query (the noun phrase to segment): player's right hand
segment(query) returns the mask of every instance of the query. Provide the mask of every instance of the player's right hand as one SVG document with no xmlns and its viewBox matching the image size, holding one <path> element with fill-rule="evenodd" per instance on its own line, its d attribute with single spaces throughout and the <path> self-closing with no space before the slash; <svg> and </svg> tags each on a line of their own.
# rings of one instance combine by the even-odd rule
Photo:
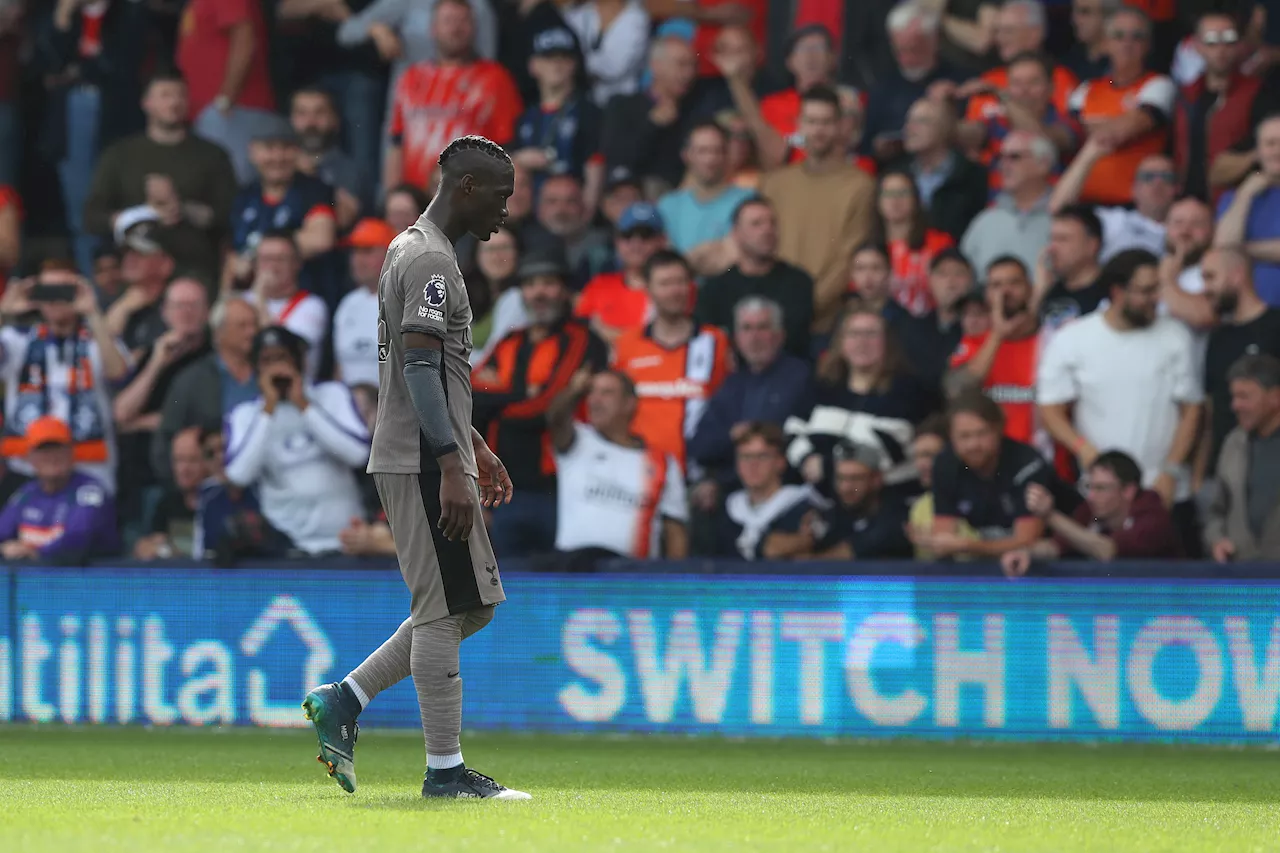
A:
<svg viewBox="0 0 1280 853">
<path fill-rule="evenodd" d="M 440 490 L 440 498 L 441 512 L 438 526 L 449 541 L 466 540 L 471 532 L 474 516 L 474 487 L 468 477 L 459 468 L 442 474 Z"/>
</svg>

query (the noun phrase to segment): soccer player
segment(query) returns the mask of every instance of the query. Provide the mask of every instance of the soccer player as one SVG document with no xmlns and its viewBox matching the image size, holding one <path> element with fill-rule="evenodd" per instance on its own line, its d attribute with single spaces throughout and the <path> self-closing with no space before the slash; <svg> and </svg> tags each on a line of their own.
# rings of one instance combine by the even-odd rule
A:
<svg viewBox="0 0 1280 853">
<path fill-rule="evenodd" d="M 302 707 L 318 733 L 321 761 L 344 790 L 355 791 L 354 749 L 358 733 L 357 716 L 374 696 L 411 674 L 418 696 L 427 749 L 427 769 L 421 795 L 434 798 L 530 799 L 527 793 L 510 790 L 464 765 L 460 744 L 462 697 L 458 644 L 491 621 L 495 605 L 506 599 L 480 507 L 510 502 L 513 487 L 505 469 L 471 425 L 470 334 L 472 312 L 453 246 L 467 233 L 485 241 L 502 226 L 514 187 L 513 163 L 500 146 L 480 136 L 465 136 L 452 141 L 439 156 L 441 188 L 423 215 L 391 244 L 381 277 L 378 312 L 379 401 L 369 463 L 396 546 L 401 572 L 411 593 L 411 617 L 376 651 L 341 682 L 320 687 L 307 694 Z"/>
</svg>

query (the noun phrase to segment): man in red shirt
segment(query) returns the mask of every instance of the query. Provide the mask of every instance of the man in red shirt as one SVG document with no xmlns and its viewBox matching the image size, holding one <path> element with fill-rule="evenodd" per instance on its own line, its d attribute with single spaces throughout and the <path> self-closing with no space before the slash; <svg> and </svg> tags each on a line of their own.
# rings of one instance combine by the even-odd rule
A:
<svg viewBox="0 0 1280 853">
<path fill-rule="evenodd" d="M 1029 548 L 1006 552 L 1000 560 L 1006 575 L 1014 577 L 1025 575 L 1033 559 L 1052 560 L 1068 555 L 1104 562 L 1116 559 L 1154 559 L 1183 557 L 1182 544 L 1172 518 L 1159 495 L 1142 487 L 1142 473 L 1137 463 L 1128 455 L 1118 451 L 1109 451 L 1099 455 L 1089 468 L 1086 499 L 1070 516 L 1058 510 L 1049 490 L 1034 482 L 1027 487 L 1026 504 L 1031 513 L 1044 521 L 1053 538 L 1038 541 Z"/>
<path fill-rule="evenodd" d="M 405 182 L 431 192 L 435 188 L 433 178 L 439 155 L 451 140 L 466 135 L 481 135 L 501 144 L 512 141 L 523 106 L 517 86 L 506 68 L 495 62 L 476 58 L 474 15 L 467 0 L 437 0 L 433 16 L 433 29 L 438 59 L 419 62 L 406 69 L 398 82 L 392 106 L 391 142 L 383 162 L 383 185 L 387 191 Z"/>
<path fill-rule="evenodd" d="M 262 128 L 274 121 L 275 104 L 269 73 L 267 31 L 260 0 L 189 0 L 181 19 L 176 62 L 187 81 L 190 113 L 196 135 L 221 145 L 232 159 L 240 184 L 253 180 L 254 171 L 248 155 L 249 143 Z"/>
<path fill-rule="evenodd" d="M 720 73 L 711 59 L 717 38 L 723 28 L 730 26 L 748 26 L 757 43 L 764 44 L 768 0 L 645 0 L 646 9 L 651 17 L 657 19 L 678 18 L 691 19 L 696 25 L 693 41 L 693 47 L 698 58 L 698 73 L 700 77 L 714 77 Z"/>
<path fill-rule="evenodd" d="M 655 206 L 647 202 L 636 202 L 627 208 L 619 219 L 615 239 L 615 250 L 622 269 L 616 272 L 601 273 L 590 280 L 578 298 L 574 310 L 574 315 L 588 322 L 592 331 L 611 345 L 626 331 L 641 328 L 654 319 L 644 270 L 653 256 L 668 244 L 662 216 Z"/>
</svg>

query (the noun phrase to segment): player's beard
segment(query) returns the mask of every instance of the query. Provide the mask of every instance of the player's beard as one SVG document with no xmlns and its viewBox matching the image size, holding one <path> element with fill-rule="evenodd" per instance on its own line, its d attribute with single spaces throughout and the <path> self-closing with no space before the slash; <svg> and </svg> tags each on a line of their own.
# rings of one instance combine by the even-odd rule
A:
<svg viewBox="0 0 1280 853">
<path fill-rule="evenodd" d="M 1133 328 L 1138 329 L 1150 327 L 1154 322 L 1154 315 L 1136 310 L 1126 305 L 1122 307 L 1122 314 L 1127 323 Z"/>
</svg>

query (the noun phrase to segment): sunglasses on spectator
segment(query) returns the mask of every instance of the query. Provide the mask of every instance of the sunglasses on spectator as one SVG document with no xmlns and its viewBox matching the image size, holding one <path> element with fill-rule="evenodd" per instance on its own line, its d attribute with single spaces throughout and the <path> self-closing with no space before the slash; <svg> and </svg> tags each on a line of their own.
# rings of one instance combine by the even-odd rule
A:
<svg viewBox="0 0 1280 853">
<path fill-rule="evenodd" d="M 1239 40 L 1239 36 L 1236 30 L 1232 29 L 1218 31 L 1209 31 L 1202 34 L 1199 39 L 1201 43 L 1208 46 L 1221 45 L 1229 45 L 1236 44 Z"/>
<path fill-rule="evenodd" d="M 1135 175 L 1139 182 L 1146 182 L 1163 181 L 1169 183 L 1175 182 L 1176 177 L 1173 171 L 1169 170 L 1152 170 L 1148 171 L 1140 171 Z"/>
<path fill-rule="evenodd" d="M 1108 31 L 1108 38 L 1116 40 L 1125 40 L 1139 42 L 1144 42 L 1147 38 L 1147 32 L 1140 30 L 1128 30 L 1115 29 Z"/>
</svg>

